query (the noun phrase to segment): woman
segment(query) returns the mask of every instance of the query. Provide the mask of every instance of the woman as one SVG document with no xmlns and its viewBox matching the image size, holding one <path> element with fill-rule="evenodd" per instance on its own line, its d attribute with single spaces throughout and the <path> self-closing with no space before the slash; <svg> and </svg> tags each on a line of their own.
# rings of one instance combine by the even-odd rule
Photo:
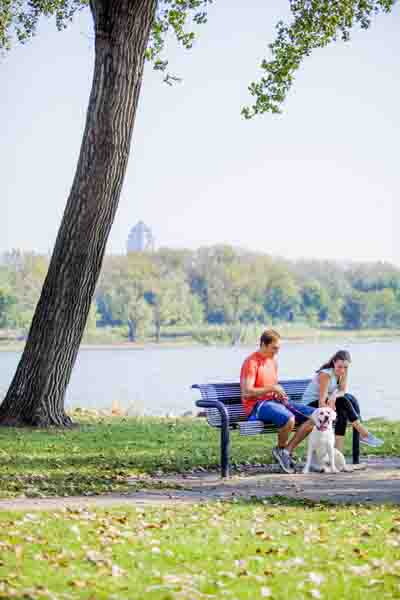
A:
<svg viewBox="0 0 400 600">
<path fill-rule="evenodd" d="M 316 374 L 305 390 L 303 396 L 303 402 L 308 405 L 316 407 L 320 407 L 326 404 L 335 410 L 337 414 L 337 418 L 335 428 L 335 445 L 338 450 L 343 451 L 344 443 L 344 437 L 348 420 L 360 434 L 360 443 L 375 447 L 381 446 L 384 442 L 373 435 L 360 423 L 360 411 L 358 403 L 354 397 L 346 393 L 347 387 L 348 368 L 351 362 L 350 353 L 344 350 L 340 350 L 326 363 L 317 370 Z"/>
</svg>

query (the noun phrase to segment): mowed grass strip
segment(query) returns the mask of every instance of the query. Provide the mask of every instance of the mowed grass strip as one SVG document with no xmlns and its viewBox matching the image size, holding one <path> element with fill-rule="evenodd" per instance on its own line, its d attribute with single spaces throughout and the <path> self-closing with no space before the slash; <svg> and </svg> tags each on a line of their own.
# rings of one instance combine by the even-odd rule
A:
<svg viewBox="0 0 400 600">
<path fill-rule="evenodd" d="M 339 508 L 297 505 L 280 499 L 280 503 L 222 503 L 154 509 L 71 510 L 53 513 L 4 513 L 0 515 L 0 598 L 109 600 L 142 599 L 162 600 L 215 598 L 244 599 L 272 598 L 278 600 L 321 598 L 326 600 L 394 598 L 400 597 L 400 517 L 397 509 L 388 507 L 360 508 Z"/>
<path fill-rule="evenodd" d="M 35 430 L 0 428 L 0 497 L 26 496 L 31 497 L 66 495 L 89 495 L 132 490 L 132 485 L 127 484 L 127 478 L 141 476 L 140 487 L 156 485 L 151 477 L 167 472 L 183 472 L 195 469 L 219 469 L 219 432 L 209 427 L 203 419 L 191 418 L 170 419 L 164 418 L 133 418 L 85 419 L 81 418 L 80 427 L 70 430 Z M 271 450 L 276 441 L 276 435 L 244 437 L 233 431 L 232 436 L 232 464 L 238 466 L 245 464 L 261 464 L 272 462 Z M 375 420 L 367 423 L 371 430 L 386 441 L 380 449 L 363 448 L 361 452 L 378 455 L 398 455 L 400 451 L 400 423 L 381 420 Z M 347 451 L 350 456 L 351 431 L 347 430 Z M 304 443 L 298 452 L 301 456 L 304 452 Z"/>
</svg>

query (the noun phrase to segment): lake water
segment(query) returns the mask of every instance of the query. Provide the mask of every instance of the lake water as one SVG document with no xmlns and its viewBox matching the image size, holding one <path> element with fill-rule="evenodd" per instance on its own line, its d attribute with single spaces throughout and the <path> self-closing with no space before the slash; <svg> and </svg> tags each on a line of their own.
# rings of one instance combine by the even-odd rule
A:
<svg viewBox="0 0 400 600">
<path fill-rule="evenodd" d="M 140 414 L 157 415 L 173 414 L 178 415 L 188 410 L 195 410 L 194 402 L 199 395 L 189 387 L 194 383 L 238 380 L 242 361 L 256 348 L 252 347 L 215 347 L 159 348 L 150 346 L 143 349 L 82 349 L 79 354 L 67 393 L 66 407 L 110 408 L 113 400 L 119 401 L 122 406 Z M 399 386 L 400 364 L 400 341 L 331 342 L 284 342 L 279 356 L 280 378 L 306 378 L 337 350 L 343 347 L 349 350 L 353 360 L 350 370 L 350 391 L 359 399 L 364 419 L 379 416 L 400 420 L 400 395 Z M 0 394 L 4 395 L 11 380 L 21 353 L 2 351 L 0 355 Z"/>
</svg>

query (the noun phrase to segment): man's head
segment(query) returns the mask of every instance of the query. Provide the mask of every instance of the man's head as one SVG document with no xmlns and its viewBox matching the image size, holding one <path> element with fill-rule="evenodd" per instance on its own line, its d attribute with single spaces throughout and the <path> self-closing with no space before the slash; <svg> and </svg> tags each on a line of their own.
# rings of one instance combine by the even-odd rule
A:
<svg viewBox="0 0 400 600">
<path fill-rule="evenodd" d="M 272 358 L 279 352 L 280 346 L 280 342 L 281 338 L 278 332 L 274 330 L 270 329 L 263 332 L 260 338 L 260 352 L 266 356 Z"/>
</svg>

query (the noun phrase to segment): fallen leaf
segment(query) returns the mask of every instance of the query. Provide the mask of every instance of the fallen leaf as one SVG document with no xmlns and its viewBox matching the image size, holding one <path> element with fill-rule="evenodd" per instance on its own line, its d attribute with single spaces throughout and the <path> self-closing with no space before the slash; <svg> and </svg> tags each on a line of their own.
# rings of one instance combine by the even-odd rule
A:
<svg viewBox="0 0 400 600">
<path fill-rule="evenodd" d="M 121 568 L 117 565 L 113 564 L 111 569 L 111 573 L 112 577 L 120 577 L 126 575 L 126 571 Z"/>
<path fill-rule="evenodd" d="M 310 572 L 308 576 L 308 579 L 313 583 L 316 585 L 320 585 L 324 582 L 325 578 L 324 576 L 318 573 Z"/>
<path fill-rule="evenodd" d="M 349 570 L 353 573 L 357 575 L 364 576 L 368 575 L 370 572 L 371 568 L 367 563 L 366 565 L 356 566 L 358 565 L 353 565 L 349 567 Z"/>
</svg>

